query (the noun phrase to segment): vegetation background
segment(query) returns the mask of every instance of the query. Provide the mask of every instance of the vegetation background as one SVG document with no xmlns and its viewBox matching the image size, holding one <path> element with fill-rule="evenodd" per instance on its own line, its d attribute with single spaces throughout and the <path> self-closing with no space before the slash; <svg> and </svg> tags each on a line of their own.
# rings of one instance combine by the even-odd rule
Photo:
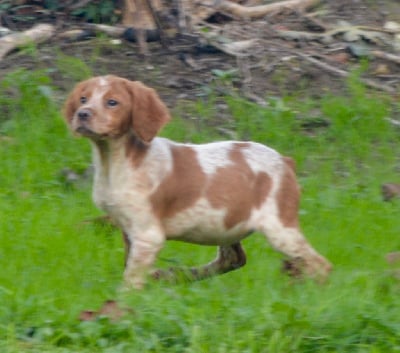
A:
<svg viewBox="0 0 400 353">
<path fill-rule="evenodd" d="M 244 268 L 226 275 L 195 283 L 174 285 L 152 282 L 142 292 L 118 293 L 123 267 L 123 246 L 119 231 L 109 225 L 92 221 L 100 214 L 91 202 L 90 149 L 86 140 L 73 138 L 62 120 L 60 110 L 66 91 L 53 79 L 62 75 L 72 81 L 91 76 L 102 55 L 95 45 L 85 60 L 59 52 L 54 66 L 46 67 L 41 63 L 41 53 L 34 47 L 26 48 L 19 58 L 29 57 L 36 61 L 35 70 L 15 67 L 2 77 L 0 87 L 0 352 L 130 352 L 245 353 L 331 352 L 384 353 L 400 351 L 399 265 L 387 263 L 386 254 L 400 250 L 399 199 L 384 203 L 380 193 L 382 182 L 399 181 L 400 161 L 400 132 L 387 118 L 397 119 L 400 106 L 396 96 L 368 90 L 358 80 L 369 65 L 367 61 L 355 66 L 351 77 L 345 81 L 341 92 L 324 91 L 316 98 L 303 90 L 275 96 L 265 95 L 266 106 L 259 106 L 235 94 L 235 76 L 228 72 L 217 72 L 215 79 L 195 100 L 176 100 L 173 110 L 174 119 L 163 131 L 164 136 L 181 141 L 205 142 L 229 138 L 260 141 L 296 159 L 303 195 L 300 213 L 302 228 L 312 244 L 335 265 L 328 283 L 322 285 L 306 281 L 293 281 L 281 272 L 281 255 L 273 250 L 261 235 L 253 235 L 244 241 L 249 263 Z M 169 242 L 160 255 L 157 266 L 202 264 L 214 258 L 216 248 Z M 123 316 L 114 319 L 102 315 L 90 322 L 78 319 L 83 310 L 97 310 L 108 299 L 117 300 Z M 223 120 L 216 107 L 224 108 Z"/>
</svg>

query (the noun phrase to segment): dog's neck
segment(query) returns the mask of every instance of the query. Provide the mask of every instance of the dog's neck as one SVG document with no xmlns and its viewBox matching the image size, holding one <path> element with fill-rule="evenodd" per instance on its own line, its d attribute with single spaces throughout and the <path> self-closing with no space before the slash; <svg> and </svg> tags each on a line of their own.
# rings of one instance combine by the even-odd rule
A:
<svg viewBox="0 0 400 353">
<path fill-rule="evenodd" d="M 103 174 L 107 174 L 113 166 L 114 162 L 121 159 L 122 156 L 121 153 L 124 150 L 120 147 L 123 145 L 123 138 L 107 140 L 98 140 L 92 141 L 93 155 L 93 164 L 94 162 L 96 172 Z"/>
<path fill-rule="evenodd" d="M 130 160 L 134 167 L 138 167 L 145 156 L 150 145 L 145 143 L 136 136 L 132 134 L 126 134 L 118 138 L 106 139 L 92 140 L 94 162 L 96 169 L 102 170 L 102 172 L 107 174 L 112 169 L 127 160 Z"/>
<path fill-rule="evenodd" d="M 140 175 L 141 175 L 140 166 L 145 157 L 150 146 L 145 144 L 136 137 L 131 135 L 125 135 L 117 138 L 92 141 L 93 158 L 93 162 L 95 169 L 94 177 L 93 194 L 94 202 L 98 207 L 106 212 L 110 212 L 110 210 L 115 209 L 115 205 L 122 202 L 115 190 L 126 190 L 128 183 L 131 187 L 137 180 L 141 180 Z"/>
</svg>

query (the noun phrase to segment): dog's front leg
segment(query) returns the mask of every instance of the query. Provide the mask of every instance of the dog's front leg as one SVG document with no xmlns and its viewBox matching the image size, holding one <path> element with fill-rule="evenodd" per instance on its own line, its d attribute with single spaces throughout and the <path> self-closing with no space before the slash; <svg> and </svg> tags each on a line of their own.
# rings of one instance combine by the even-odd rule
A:
<svg viewBox="0 0 400 353">
<path fill-rule="evenodd" d="M 158 253 L 161 249 L 165 241 L 164 235 L 158 228 L 153 228 L 139 233 L 141 234 L 136 234 L 133 232 L 124 232 L 124 236 L 126 247 L 127 246 L 124 276 L 125 288 L 128 289 L 134 288 L 139 289 L 143 288 L 147 274 L 155 261 Z"/>
</svg>

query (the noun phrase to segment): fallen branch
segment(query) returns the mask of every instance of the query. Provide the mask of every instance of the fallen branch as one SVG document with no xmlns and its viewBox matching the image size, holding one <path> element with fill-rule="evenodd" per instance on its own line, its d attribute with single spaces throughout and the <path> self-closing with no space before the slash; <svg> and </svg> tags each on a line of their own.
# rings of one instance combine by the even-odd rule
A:
<svg viewBox="0 0 400 353">
<path fill-rule="evenodd" d="M 124 26 L 113 26 L 101 24 L 97 24 L 93 23 L 94 24 L 86 24 L 86 27 L 96 31 L 104 33 L 111 37 L 122 37 L 127 28 Z"/>
<path fill-rule="evenodd" d="M 276 34 L 283 39 L 287 40 L 316 41 L 325 44 L 333 42 L 336 36 L 342 36 L 344 41 L 349 42 L 353 42 L 362 39 L 375 43 L 380 42 L 391 44 L 387 37 L 388 35 L 393 34 L 393 31 L 389 31 L 385 29 L 381 28 L 366 26 L 359 26 L 345 25 L 334 28 L 321 33 L 303 31 L 283 30 L 275 30 Z"/>
<path fill-rule="evenodd" d="M 269 14 L 273 13 L 280 12 L 286 9 L 298 10 L 302 11 L 315 6 L 320 3 L 320 0 L 291 0 L 281 1 L 269 4 L 256 6 L 247 7 L 230 1 L 222 0 L 217 0 L 216 10 L 220 12 L 225 13 L 237 18 L 248 19 L 256 19 L 261 18 Z"/>
<path fill-rule="evenodd" d="M 59 38 L 64 39 L 70 41 L 78 41 L 86 39 L 95 36 L 96 33 L 103 33 L 113 38 L 123 38 L 127 40 L 132 42 L 136 42 L 137 36 L 137 29 L 130 27 L 117 26 L 113 26 L 101 24 L 85 24 L 83 29 L 76 29 L 65 31 L 58 35 Z M 145 31 L 146 37 L 146 41 L 151 42 L 158 41 L 160 38 L 160 32 L 156 29 L 147 29 L 143 31 Z"/>
<path fill-rule="evenodd" d="M 328 64 L 320 60 L 314 58 L 309 55 L 304 54 L 299 52 L 293 52 L 293 53 L 318 67 L 323 69 L 331 73 L 344 78 L 347 78 L 351 75 L 347 71 L 339 69 Z M 367 86 L 373 88 L 384 91 L 390 93 L 395 93 L 396 91 L 394 88 L 387 85 L 381 84 L 372 80 L 368 79 L 360 78 L 360 81 Z"/>
<path fill-rule="evenodd" d="M 235 41 L 227 43 L 220 40 L 220 36 L 214 32 L 200 31 L 199 30 L 198 35 L 205 39 L 208 44 L 222 52 L 235 57 L 245 57 L 250 55 L 254 55 L 257 47 L 258 47 L 259 41 L 257 38 Z M 207 27 L 213 27 L 212 26 Z"/>
<path fill-rule="evenodd" d="M 47 24 L 39 24 L 32 27 L 32 28 L 20 33 L 13 33 L 4 37 L 0 38 L 0 61 L 10 52 L 18 48 L 34 43 L 38 44 L 43 42 L 47 40 L 52 37 L 55 31 L 54 26 Z"/>
<path fill-rule="evenodd" d="M 374 56 L 374 57 L 384 59 L 393 62 L 397 64 L 400 64 L 400 56 L 385 52 L 377 50 L 375 50 L 370 53 Z"/>
<path fill-rule="evenodd" d="M 326 33 L 318 33 L 302 31 L 284 30 L 276 30 L 276 34 L 281 38 L 286 40 L 307 41 L 318 41 L 323 43 L 327 43 L 331 41 L 332 40 L 331 36 L 326 35 Z"/>
</svg>

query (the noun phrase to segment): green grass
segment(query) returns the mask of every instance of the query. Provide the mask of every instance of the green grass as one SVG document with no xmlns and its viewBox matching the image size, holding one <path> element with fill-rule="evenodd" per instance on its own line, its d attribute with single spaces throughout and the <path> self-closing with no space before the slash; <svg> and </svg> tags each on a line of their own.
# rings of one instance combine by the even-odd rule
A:
<svg viewBox="0 0 400 353">
<path fill-rule="evenodd" d="M 202 282 L 174 285 L 152 282 L 144 291 L 121 294 L 117 290 L 122 280 L 123 246 L 118 230 L 84 221 L 100 214 L 91 201 L 91 182 L 67 183 L 60 173 L 66 167 L 81 174 L 90 163 L 90 150 L 86 140 L 72 138 L 66 128 L 53 97 L 58 95 L 45 72 L 27 72 L 22 70 L 8 75 L 0 85 L 0 162 L 0 352 L 132 352 L 241 353 L 335 352 L 384 353 L 400 351 L 400 282 L 392 274 L 384 258 L 386 253 L 400 250 L 400 232 L 399 201 L 382 203 L 379 188 L 384 181 L 399 181 L 400 135 L 386 120 L 397 107 L 388 97 L 369 93 L 353 80 L 344 96 L 327 96 L 317 101 L 304 101 L 300 98 L 270 99 L 268 108 L 261 108 L 236 97 L 218 97 L 227 104 L 231 118 L 221 121 L 220 127 L 231 130 L 241 139 L 251 139 L 267 144 L 296 159 L 303 195 L 300 213 L 302 226 L 312 244 L 332 261 L 335 267 L 329 282 L 322 286 L 311 282 L 293 283 L 280 272 L 281 255 L 272 250 L 261 235 L 255 235 L 243 241 L 249 261 L 243 269 Z M 208 141 L 218 138 L 215 120 L 218 115 L 213 108 L 216 97 L 186 107 L 197 120 L 179 118 L 179 108 L 173 121 L 162 134 L 183 141 Z M 158 265 L 206 263 L 215 255 L 215 248 L 170 242 L 159 256 Z M 79 322 L 78 317 L 82 310 L 98 309 L 106 299 L 114 298 L 134 311 L 116 323 L 102 317 L 93 322 Z M 311 116 L 317 121 L 328 121 L 329 125 L 304 129 Z"/>
</svg>

